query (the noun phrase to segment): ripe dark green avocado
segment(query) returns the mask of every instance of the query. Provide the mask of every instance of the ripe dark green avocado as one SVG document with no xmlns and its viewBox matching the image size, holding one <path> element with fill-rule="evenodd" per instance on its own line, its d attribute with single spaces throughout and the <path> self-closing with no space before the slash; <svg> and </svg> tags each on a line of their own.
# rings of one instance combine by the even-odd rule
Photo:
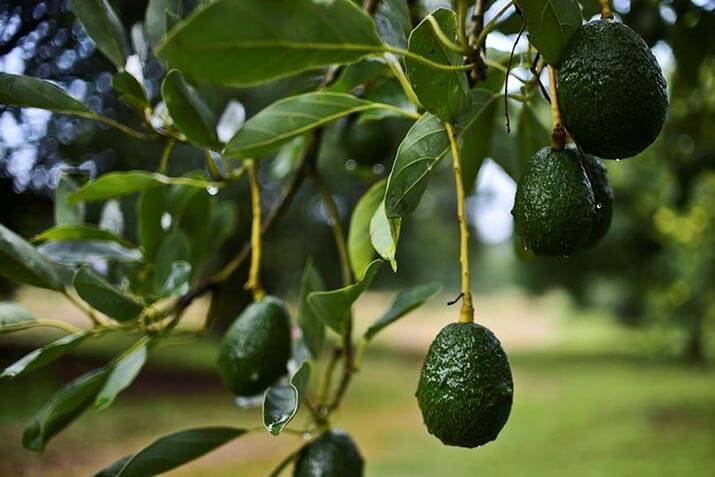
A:
<svg viewBox="0 0 715 477">
<path fill-rule="evenodd" d="M 513 401 L 513 383 L 509 363 L 499 341 L 490 330 L 475 323 L 452 323 L 442 329 L 431 345 L 422 369 L 416 396 L 428 431 L 447 445 L 471 448 L 483 445 L 495 439 L 508 419 Z"/>
<path fill-rule="evenodd" d="M 582 162 L 590 181 L 594 195 L 595 203 L 595 211 L 596 217 L 588 240 L 585 245 L 587 247 L 593 246 L 605 235 L 609 228 L 612 220 L 614 196 L 613 190 L 608 182 L 607 174 L 607 170 L 602 161 L 595 157 L 588 155 L 582 155 Z"/>
<path fill-rule="evenodd" d="M 577 151 L 570 149 L 559 151 L 546 147 L 538 151 L 530 160 L 517 186 L 514 209 L 512 211 L 518 233 L 524 245 L 538 255 L 555 256 L 567 256 L 580 249 L 588 242 L 596 220 L 595 198 L 590 181 Z"/>
<path fill-rule="evenodd" d="M 625 24 L 610 21 L 598 20 L 582 25 L 572 36 L 558 66 L 558 94 L 562 120 L 569 133 L 584 152 L 608 159 L 619 159 L 636 155 L 653 142 L 661 131 L 665 118 L 668 102 L 666 83 L 657 61 L 642 38 Z"/>
<path fill-rule="evenodd" d="M 248 306 L 236 319 L 227 331 L 221 343 L 218 362 L 218 368 L 225 383 L 237 396 L 253 396 L 262 392 L 287 372 L 287 365 L 291 352 L 291 342 L 290 319 L 284 304 L 280 299 L 269 296 Z"/>
<path fill-rule="evenodd" d="M 364 461 L 356 445 L 349 435 L 341 431 L 331 430 L 325 432 L 317 439 L 303 448 L 300 453 L 294 467 L 294 477 L 362 477 L 364 472 Z"/>
</svg>

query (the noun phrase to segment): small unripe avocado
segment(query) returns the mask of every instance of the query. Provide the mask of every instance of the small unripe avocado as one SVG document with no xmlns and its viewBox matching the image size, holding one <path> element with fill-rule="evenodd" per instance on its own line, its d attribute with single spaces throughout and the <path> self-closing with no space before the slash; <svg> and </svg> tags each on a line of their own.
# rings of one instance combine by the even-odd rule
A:
<svg viewBox="0 0 715 477">
<path fill-rule="evenodd" d="M 490 330 L 475 323 L 452 323 L 443 328 L 431 344 L 422 369 L 416 395 L 425 424 L 429 432 L 447 445 L 471 448 L 483 445 L 495 439 L 505 424 L 510 414 L 513 398 L 513 382 L 508 360 L 498 340 Z"/>
<path fill-rule="evenodd" d="M 518 184 L 513 212 L 517 231 L 524 245 L 538 255 L 555 256 L 567 256 L 580 249 L 588 242 L 596 219 L 595 199 L 590 181 L 577 151 L 569 149 L 559 151 L 546 147 L 538 151 L 530 160 Z"/>
<path fill-rule="evenodd" d="M 248 306 L 236 319 L 227 331 L 221 343 L 218 362 L 218 368 L 225 383 L 237 396 L 253 396 L 262 392 L 287 372 L 287 365 L 291 352 L 291 342 L 290 319 L 284 304 L 280 299 L 270 296 Z"/>
<path fill-rule="evenodd" d="M 607 174 L 607 170 L 602 161 L 595 157 L 588 155 L 582 155 L 582 163 L 590 181 L 594 195 L 595 205 L 595 220 L 588 240 L 585 245 L 587 247 L 593 246 L 605 235 L 609 228 L 612 220 L 614 196 L 613 190 L 608 182 Z"/>
<path fill-rule="evenodd" d="M 597 20 L 581 26 L 571 38 L 558 66 L 557 72 L 559 104 L 563 123 L 574 140 L 584 152 L 608 159 L 619 159 L 636 155 L 653 142 L 660 132 L 664 123 L 668 102 L 666 83 L 657 61 L 642 38 L 625 24 L 611 21 Z"/>
<path fill-rule="evenodd" d="M 341 431 L 331 430 L 325 432 L 317 439 L 303 448 L 300 453 L 294 467 L 294 477 L 362 477 L 364 472 L 364 461 L 356 445 L 349 435 Z"/>
</svg>

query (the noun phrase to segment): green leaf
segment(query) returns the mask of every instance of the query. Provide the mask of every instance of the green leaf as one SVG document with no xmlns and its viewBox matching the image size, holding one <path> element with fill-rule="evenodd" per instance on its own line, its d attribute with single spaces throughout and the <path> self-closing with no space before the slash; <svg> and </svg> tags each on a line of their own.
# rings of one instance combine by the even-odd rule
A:
<svg viewBox="0 0 715 477">
<path fill-rule="evenodd" d="M 29 353 L 3 370 L 0 376 L 0 378 L 12 378 L 41 368 L 55 361 L 77 346 L 88 337 L 91 333 L 84 332 L 64 336 L 44 346 Z"/>
<path fill-rule="evenodd" d="M 84 222 L 85 210 L 84 204 L 72 202 L 69 199 L 70 194 L 77 191 L 82 183 L 86 183 L 89 174 L 74 174 L 62 171 L 55 193 L 54 216 L 56 225 L 73 224 L 80 224 Z"/>
<path fill-rule="evenodd" d="M 424 108 L 444 121 L 452 121 L 462 112 L 470 106 L 469 85 L 465 71 L 454 71 L 436 70 L 410 58 L 405 57 L 406 73 L 420 102 Z M 457 66 L 465 64 L 462 55 L 445 47 L 439 40 L 435 34 L 433 26 L 429 21 L 429 17 L 433 17 L 450 40 L 457 40 L 457 25 L 455 12 L 441 7 L 422 21 L 413 31 L 410 36 L 408 50 L 418 55 L 440 64 Z"/>
<path fill-rule="evenodd" d="M 76 241 L 91 240 L 115 242 L 131 248 L 135 246 L 127 240 L 107 230 L 102 229 L 90 224 L 65 224 L 56 226 L 46 230 L 32 238 L 32 242 L 56 241 L 60 240 L 67 241 Z"/>
<path fill-rule="evenodd" d="M 103 207 L 102 210 L 99 223 L 99 228 L 110 232 L 118 236 L 124 232 L 124 217 L 120 202 L 114 199 L 106 202 Z"/>
<path fill-rule="evenodd" d="M 143 191 L 169 184 L 182 185 L 204 189 L 214 185 L 210 182 L 200 179 L 185 177 L 168 177 L 161 174 L 142 171 L 128 171 L 124 172 L 116 172 L 105 174 L 83 186 L 80 190 L 72 194 L 71 198 L 75 201 L 85 201 L 89 202 L 103 200 Z"/>
<path fill-rule="evenodd" d="M 30 107 L 48 110 L 59 113 L 75 115 L 86 117 L 94 117 L 93 113 L 85 105 L 71 97 L 60 88 L 50 82 L 31 77 L 4 73 L 0 72 L 0 103 L 17 107 Z"/>
<path fill-rule="evenodd" d="M 183 7 L 181 0 L 149 0 L 145 16 L 145 27 L 149 42 L 152 46 L 157 45 L 166 34 L 181 18 Z"/>
<path fill-rule="evenodd" d="M 49 262 L 29 243 L 6 227 L 0 224 L 0 274 L 13 281 L 49 289 L 62 290 L 63 286 L 57 272 Z"/>
<path fill-rule="evenodd" d="M 383 0 L 378 2 L 378 6 L 374 16 L 378 32 L 380 36 L 386 44 L 401 48 L 406 48 L 408 43 L 407 39 L 410 34 L 412 27 L 409 8 L 407 0 Z"/>
<path fill-rule="evenodd" d="M 370 223 L 370 240 L 373 247 L 382 258 L 389 262 L 394 272 L 397 271 L 396 253 L 401 227 L 401 218 L 388 219 L 386 215 L 384 202 L 381 202 L 374 214 Z"/>
<path fill-rule="evenodd" d="M 579 28 L 582 22 L 581 10 L 577 1 L 573 0 L 517 0 L 518 5 L 526 18 L 529 41 L 537 48 L 546 62 L 552 65 L 557 65 L 564 50 L 574 32 Z"/>
<path fill-rule="evenodd" d="M 84 27 L 87 33 L 94 41 L 97 47 L 115 66 L 120 71 L 124 69 L 129 48 L 123 27 L 118 17 L 107 0 L 71 0 L 71 8 Z"/>
<path fill-rule="evenodd" d="M 142 254 L 137 248 L 128 248 L 115 242 L 99 240 L 59 240 L 46 242 L 38 246 L 37 249 L 44 257 L 55 263 L 66 265 L 82 265 L 95 260 L 125 263 L 142 261 Z"/>
<path fill-rule="evenodd" d="M 322 91 L 326 92 L 345 93 L 351 93 L 359 86 L 390 74 L 390 70 L 384 62 L 368 58 L 362 61 L 345 66 L 341 71 L 337 79 Z"/>
<path fill-rule="evenodd" d="M 49 402 L 33 417 L 26 427 L 23 436 L 23 446 L 29 450 L 38 451 L 43 451 L 47 443 L 52 437 L 60 432 L 82 414 L 92 402 L 106 379 L 108 372 L 104 369 L 99 369 L 86 374 L 76 379 L 65 386 L 51 398 Z"/>
<path fill-rule="evenodd" d="M 36 319 L 31 311 L 16 303 L 10 302 L 0 302 L 0 334 L 10 332 L 26 329 L 36 323 Z"/>
<path fill-rule="evenodd" d="M 293 138 L 325 124 L 349 115 L 375 109 L 395 109 L 390 106 L 363 100 L 349 94 L 325 92 L 314 92 L 282 99 L 270 105 L 248 120 L 226 145 L 226 155 L 237 158 L 249 158 L 258 156 L 271 150 Z"/>
<path fill-rule="evenodd" d="M 443 156 L 450 150 L 449 141 L 443 124 L 437 117 L 427 113 L 422 116 L 412 127 L 408 132 L 399 147 L 396 156 L 389 178 L 385 198 L 385 212 L 388 218 L 392 219 L 406 216 L 414 211 L 426 189 L 428 180 L 432 170 Z M 475 89 L 472 93 L 472 105 L 467 113 L 458 119 L 456 126 L 458 134 L 470 126 L 488 110 L 491 103 L 498 97 L 489 91 Z"/>
<path fill-rule="evenodd" d="M 84 267 L 77 272 L 73 282 L 73 286 L 81 298 L 94 308 L 112 318 L 120 322 L 132 321 L 139 318 L 143 310 L 144 306 L 135 299 L 127 295 L 107 282 L 107 281 L 91 272 L 88 268 Z"/>
<path fill-rule="evenodd" d="M 417 113 L 417 109 L 415 105 L 411 103 L 404 92 L 403 88 L 395 78 L 382 78 L 373 82 L 365 94 L 365 99 L 379 103 L 389 104 L 401 108 L 401 110 Z M 393 111 L 385 109 L 372 109 L 359 114 L 358 122 L 373 121 L 402 115 Z"/>
<path fill-rule="evenodd" d="M 143 111 L 151 106 L 146 96 L 146 93 L 143 87 L 133 75 L 126 71 L 122 71 L 115 74 L 112 78 L 112 88 L 119 93 L 119 96 L 122 101 Z"/>
<path fill-rule="evenodd" d="M 167 188 L 163 187 L 158 187 L 142 191 L 139 195 L 137 206 L 137 234 L 140 245 L 144 251 L 145 258 L 150 261 L 154 258 L 161 243 L 166 234 L 161 224 L 162 217 L 165 211 L 165 201 L 167 192 Z"/>
<path fill-rule="evenodd" d="M 346 333 L 350 315 L 351 306 L 370 285 L 377 274 L 383 262 L 380 260 L 375 260 L 368 266 L 363 277 L 353 284 L 336 290 L 312 292 L 308 296 L 308 302 L 317 316 L 330 328 L 341 336 Z"/>
<path fill-rule="evenodd" d="M 313 292 L 317 291 L 321 291 L 325 289 L 325 284 L 318 270 L 310 257 L 305 265 L 300 284 L 297 321 L 302 331 L 303 339 L 311 355 L 315 359 L 319 359 L 323 346 L 325 334 L 325 330 L 323 322 L 317 316 L 308 302 L 308 295 Z"/>
<path fill-rule="evenodd" d="M 348 237 L 348 251 L 353 272 L 355 276 L 362 276 L 366 268 L 374 258 L 375 252 L 370 239 L 370 224 L 375 212 L 382 202 L 386 187 L 386 180 L 381 180 L 375 184 L 364 194 L 355 207 L 352 214 Z"/>
<path fill-rule="evenodd" d="M 469 194 L 473 190 L 479 170 L 490 149 L 496 123 L 495 119 L 498 102 L 494 101 L 488 105 L 484 111 L 461 135 L 461 144 L 460 153 L 462 176 L 466 194 Z"/>
<path fill-rule="evenodd" d="M 117 395 L 131 385 L 140 372 L 146 361 L 148 350 L 148 339 L 142 339 L 138 343 L 125 353 L 113 364 L 106 380 L 103 386 L 95 398 L 95 406 L 101 409 L 103 409 L 111 405 Z"/>
<path fill-rule="evenodd" d="M 228 427 L 206 427 L 182 431 L 162 437 L 135 454 L 121 459 L 96 475 L 103 477 L 144 477 L 162 474 L 198 458 L 236 438 L 249 431 L 243 429 Z"/>
<path fill-rule="evenodd" d="M 158 47 L 157 54 L 166 59 L 171 66 L 180 70 L 190 77 L 230 86 L 242 86 L 260 83 L 314 68 L 336 64 L 352 63 L 371 53 L 381 52 L 383 47 L 372 20 L 349 0 L 316 1 L 312 0 L 243 0 L 239 1 L 219 0 L 206 5 L 171 31 Z"/>
<path fill-rule="evenodd" d="M 189 262 L 191 258 L 191 241 L 185 232 L 178 228 L 174 228 L 166 237 L 159 249 L 156 256 L 153 280 L 153 287 L 156 292 L 160 293 L 164 290 L 171 276 L 174 269 L 174 263 L 180 261 Z"/>
<path fill-rule="evenodd" d="M 389 309 L 372 325 L 365 331 L 364 336 L 365 340 L 369 341 L 378 333 L 386 327 L 422 305 L 441 290 L 441 284 L 435 282 L 414 287 L 400 292 Z"/>
<path fill-rule="evenodd" d="M 158 297 L 180 296 L 188 292 L 190 288 L 190 283 L 192 275 L 192 267 L 189 262 L 181 260 L 173 262 L 168 276 L 163 284 L 158 291 Z"/>
<path fill-rule="evenodd" d="M 278 385 L 269 387 L 264 395 L 263 406 L 263 419 L 264 425 L 269 432 L 275 436 L 279 435 L 292 420 L 298 412 L 299 406 L 302 401 L 309 382 L 311 369 L 310 363 L 306 361 L 302 363 L 295 373 L 291 378 L 290 383 L 286 385 Z"/>
<path fill-rule="evenodd" d="M 216 130 L 216 119 L 213 113 L 200 97 L 197 91 L 186 82 L 182 74 L 177 70 L 171 70 L 163 80 L 161 88 L 162 97 L 177 128 L 193 143 L 214 149 L 219 149 L 220 145 Z"/>
</svg>

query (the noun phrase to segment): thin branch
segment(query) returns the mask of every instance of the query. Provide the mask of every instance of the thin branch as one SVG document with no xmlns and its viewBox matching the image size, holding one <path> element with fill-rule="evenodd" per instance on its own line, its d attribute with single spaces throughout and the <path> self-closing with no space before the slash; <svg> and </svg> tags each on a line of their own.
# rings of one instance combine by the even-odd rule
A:
<svg viewBox="0 0 715 477">
<path fill-rule="evenodd" d="M 248 280 L 244 287 L 251 292 L 255 301 L 260 301 L 265 295 L 260 282 L 261 237 L 262 236 L 260 187 L 258 181 L 256 164 L 253 159 L 246 160 L 246 169 L 249 177 L 252 212 L 251 233 L 251 262 Z"/>
</svg>

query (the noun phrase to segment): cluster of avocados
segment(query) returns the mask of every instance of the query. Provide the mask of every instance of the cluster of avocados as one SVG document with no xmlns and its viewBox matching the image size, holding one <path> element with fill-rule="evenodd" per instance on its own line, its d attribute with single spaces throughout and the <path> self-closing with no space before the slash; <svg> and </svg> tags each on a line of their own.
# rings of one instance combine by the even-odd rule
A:
<svg viewBox="0 0 715 477">
<path fill-rule="evenodd" d="M 668 101 L 665 79 L 659 65 L 643 39 L 626 25 L 614 21 L 601 19 L 584 24 L 572 36 L 556 68 L 559 108 L 563 124 L 577 147 L 560 150 L 544 147 L 531 158 L 518 184 L 513 212 L 517 232 L 524 246 L 536 255 L 551 256 L 566 256 L 593 245 L 604 236 L 610 224 L 613 207 L 613 193 L 608 183 L 606 170 L 599 158 L 616 160 L 637 155 L 656 139 L 664 124 Z"/>
</svg>

